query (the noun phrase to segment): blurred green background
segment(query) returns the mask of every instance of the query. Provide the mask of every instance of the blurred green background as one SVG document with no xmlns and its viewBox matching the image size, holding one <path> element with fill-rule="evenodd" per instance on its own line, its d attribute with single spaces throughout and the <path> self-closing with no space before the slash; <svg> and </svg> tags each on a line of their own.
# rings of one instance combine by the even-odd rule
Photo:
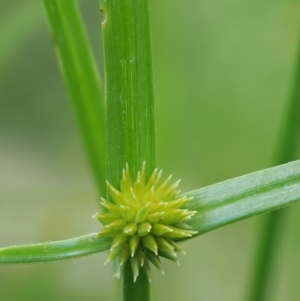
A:
<svg viewBox="0 0 300 301">
<path fill-rule="evenodd" d="M 286 102 L 291 94 L 298 45 L 300 41 L 300 0 L 186 0 L 150 0 L 153 32 L 154 73 L 157 126 L 157 166 L 164 169 L 164 175 L 174 174 L 174 178 L 182 178 L 181 190 L 187 191 L 271 166 Z M 37 0 L 0 0 L 0 246 L 31 243 L 69 238 L 97 231 L 100 227 L 90 216 L 99 209 L 96 189 L 78 133 L 72 110 L 63 84 L 41 2 Z M 180 257 L 181 267 L 164 261 L 166 276 L 153 272 L 153 300 L 173 300 L 238 301 L 246 299 L 262 218 L 258 217 L 224 227 L 183 244 L 188 255 Z M 5 301 L 30 300 L 87 300 L 116 300 L 118 293 L 116 281 L 111 278 L 111 266 L 103 266 L 107 254 L 98 254 L 86 258 L 45 264 L 0 266 L 0 299 Z M 279 261 L 274 272 L 275 283 L 270 292 L 270 300 L 295 300 L 299 294 L 300 260 L 300 205 L 294 205 L 287 215 L 283 229 L 283 240 L 278 249 Z M 101 73 L 103 68 L 100 22 L 102 18 L 97 0 L 80 0 L 80 4 Z"/>
</svg>

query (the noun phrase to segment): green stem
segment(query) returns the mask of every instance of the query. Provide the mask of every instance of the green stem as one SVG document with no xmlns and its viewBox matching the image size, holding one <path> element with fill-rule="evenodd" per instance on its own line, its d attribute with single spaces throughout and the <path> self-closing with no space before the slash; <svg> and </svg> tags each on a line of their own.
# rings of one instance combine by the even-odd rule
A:
<svg viewBox="0 0 300 301">
<path fill-rule="evenodd" d="M 271 213 L 266 216 L 263 225 L 262 233 L 261 235 L 258 253 L 256 259 L 254 274 L 251 276 L 253 277 L 249 300 L 254 301 L 260 301 L 265 300 L 267 295 L 268 289 L 268 285 L 271 280 L 274 269 L 274 265 L 276 258 L 276 254 L 280 240 L 280 231 L 284 222 L 284 213 L 286 213 L 286 210 L 279 210 Z"/>
<path fill-rule="evenodd" d="M 149 177 L 155 166 L 154 121 L 153 87 L 152 74 L 152 62 L 149 7 L 148 0 L 102 0 L 99 5 L 104 14 L 104 20 L 102 24 L 105 62 L 106 97 L 107 156 L 107 178 L 115 187 L 119 187 L 122 170 L 127 162 L 134 177 L 144 161 L 146 162 L 147 176 Z M 122 301 L 150 300 L 150 285 L 145 275 L 140 275 L 135 283 L 133 282 L 130 265 L 126 263 L 121 283 Z"/>
<path fill-rule="evenodd" d="M 137 279 L 137 280 L 134 284 L 133 279 L 133 275 L 132 270 L 130 264 L 130 262 L 127 262 L 126 267 L 125 265 L 123 276 L 121 280 L 122 289 L 121 290 L 121 300 L 126 301 L 133 300 L 137 301 L 146 300 L 150 300 L 151 298 L 150 286 L 146 275 L 145 274 L 144 269 L 140 269 L 140 274 Z"/>
<path fill-rule="evenodd" d="M 103 194 L 106 190 L 105 181 L 105 153 L 104 104 L 102 89 L 99 78 L 90 49 L 87 37 L 79 11 L 74 0 L 65 1 L 57 0 L 43 0 L 53 38 L 62 70 L 77 119 L 78 123 L 96 180 L 99 191 Z"/>
<path fill-rule="evenodd" d="M 23 245 L 0 248 L 0 264 L 21 263 L 30 263 L 54 261 L 67 259 L 79 257 L 88 255 L 103 251 L 108 250 L 111 244 L 111 239 L 102 237 L 100 238 L 96 237 L 96 233 L 90 234 L 65 240 L 28 245 Z"/>
<path fill-rule="evenodd" d="M 287 209 L 273 212 L 266 216 L 263 227 L 263 232 L 260 239 L 260 243 L 253 275 L 252 278 L 252 284 L 250 288 L 250 301 L 265 301 L 269 283 L 274 270 L 274 266 L 276 262 L 276 251 L 281 240 L 281 230 L 284 225 L 284 220 Z M 287 112 L 283 124 L 278 145 L 278 150 L 274 161 L 275 165 L 285 163 L 296 159 L 297 153 L 297 146 L 299 142 L 300 128 L 300 121 L 299 117 L 300 113 L 300 47 L 299 47 L 295 74 L 294 85 Z"/>
</svg>

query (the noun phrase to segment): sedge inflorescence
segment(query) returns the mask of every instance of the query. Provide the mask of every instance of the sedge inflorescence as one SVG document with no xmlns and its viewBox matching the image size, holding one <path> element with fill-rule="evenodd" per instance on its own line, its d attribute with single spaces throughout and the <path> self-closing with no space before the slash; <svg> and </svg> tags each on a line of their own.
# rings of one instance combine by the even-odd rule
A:
<svg viewBox="0 0 300 301">
<path fill-rule="evenodd" d="M 167 178 L 164 182 L 160 184 L 162 170 L 155 169 L 147 182 L 146 177 L 146 166 L 144 162 L 141 169 L 138 173 L 135 182 L 132 178 L 128 165 L 123 170 L 119 191 L 108 182 L 107 183 L 109 193 L 111 197 L 111 201 L 101 198 L 101 204 L 107 209 L 107 213 L 96 214 L 93 216 L 105 226 L 97 235 L 112 238 L 112 242 L 109 254 L 106 263 L 115 260 L 115 277 L 120 278 L 123 269 L 126 261 L 130 259 L 134 280 L 135 282 L 139 274 L 140 268 L 143 268 L 150 282 L 150 271 L 149 264 L 150 262 L 164 274 L 159 256 L 163 257 L 178 263 L 177 253 L 185 254 L 181 247 L 174 240 L 190 237 L 198 232 L 192 231 L 186 223 L 196 212 L 181 208 L 192 199 L 184 196 L 178 196 L 179 192 L 177 190 L 180 180 L 170 185 L 171 176 Z"/>
</svg>

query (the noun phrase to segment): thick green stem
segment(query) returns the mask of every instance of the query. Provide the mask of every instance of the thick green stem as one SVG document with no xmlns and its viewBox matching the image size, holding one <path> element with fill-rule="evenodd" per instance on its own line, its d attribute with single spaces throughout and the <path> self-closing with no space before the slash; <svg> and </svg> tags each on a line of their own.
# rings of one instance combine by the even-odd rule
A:
<svg viewBox="0 0 300 301">
<path fill-rule="evenodd" d="M 271 213 L 267 215 L 263 225 L 264 229 L 261 238 L 252 280 L 252 283 L 250 289 L 250 301 L 262 301 L 266 299 L 267 291 L 274 269 L 274 265 L 276 261 L 276 251 L 281 239 L 281 230 L 284 223 L 284 218 L 286 213 L 286 209 Z M 285 163 L 296 159 L 297 153 L 297 147 L 299 142 L 300 128 L 300 121 L 299 117 L 300 113 L 300 48 L 299 46 L 294 85 L 286 116 L 285 116 L 278 145 L 278 150 L 274 161 L 275 165 Z"/>
<path fill-rule="evenodd" d="M 102 24 L 103 34 L 105 65 L 106 97 L 107 153 L 107 178 L 115 187 L 119 187 L 122 170 L 127 162 L 134 177 L 144 161 L 146 162 L 147 176 L 149 177 L 155 166 L 154 119 L 152 64 L 149 7 L 148 0 L 102 0 L 99 5 L 104 14 L 104 19 Z M 126 264 L 122 278 L 122 301 L 150 300 L 150 285 L 144 274 L 140 275 L 135 283 L 133 282 L 130 265 Z"/>
<path fill-rule="evenodd" d="M 125 265 L 123 276 L 121 280 L 122 289 L 121 292 L 121 300 L 124 301 L 134 300 L 137 301 L 142 301 L 146 300 L 146 301 L 151 299 L 151 295 L 149 282 L 146 275 L 145 274 L 144 269 L 140 269 L 140 274 L 137 279 L 137 280 L 134 284 L 133 279 L 133 275 L 132 270 L 130 264 L 130 262 L 127 262 L 126 267 Z"/>
</svg>

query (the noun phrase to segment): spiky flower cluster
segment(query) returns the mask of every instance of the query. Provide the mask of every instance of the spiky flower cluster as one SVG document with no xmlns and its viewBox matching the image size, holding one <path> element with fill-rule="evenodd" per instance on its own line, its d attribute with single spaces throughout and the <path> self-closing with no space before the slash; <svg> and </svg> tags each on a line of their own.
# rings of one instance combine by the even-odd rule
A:
<svg viewBox="0 0 300 301">
<path fill-rule="evenodd" d="M 93 216 L 105 226 L 98 234 L 98 236 L 113 237 L 109 255 L 106 262 L 115 261 L 115 277 L 119 278 L 126 262 L 129 258 L 135 282 L 139 272 L 140 267 L 144 269 L 150 282 L 149 267 L 149 261 L 164 274 L 159 256 L 161 256 L 178 263 L 176 252 L 185 254 L 181 247 L 173 240 L 194 236 L 197 232 L 189 230 L 189 226 L 185 222 L 191 218 L 196 212 L 181 208 L 191 199 L 184 196 L 178 197 L 179 191 L 176 190 L 180 181 L 170 185 L 171 176 L 166 179 L 163 183 L 159 185 L 162 171 L 155 170 L 146 182 L 145 162 L 138 173 L 135 182 L 131 176 L 128 165 L 123 171 L 120 187 L 120 191 L 116 189 L 108 182 L 107 183 L 112 202 L 106 200 L 102 198 L 101 204 L 107 209 L 107 213 L 99 214 Z"/>
</svg>

